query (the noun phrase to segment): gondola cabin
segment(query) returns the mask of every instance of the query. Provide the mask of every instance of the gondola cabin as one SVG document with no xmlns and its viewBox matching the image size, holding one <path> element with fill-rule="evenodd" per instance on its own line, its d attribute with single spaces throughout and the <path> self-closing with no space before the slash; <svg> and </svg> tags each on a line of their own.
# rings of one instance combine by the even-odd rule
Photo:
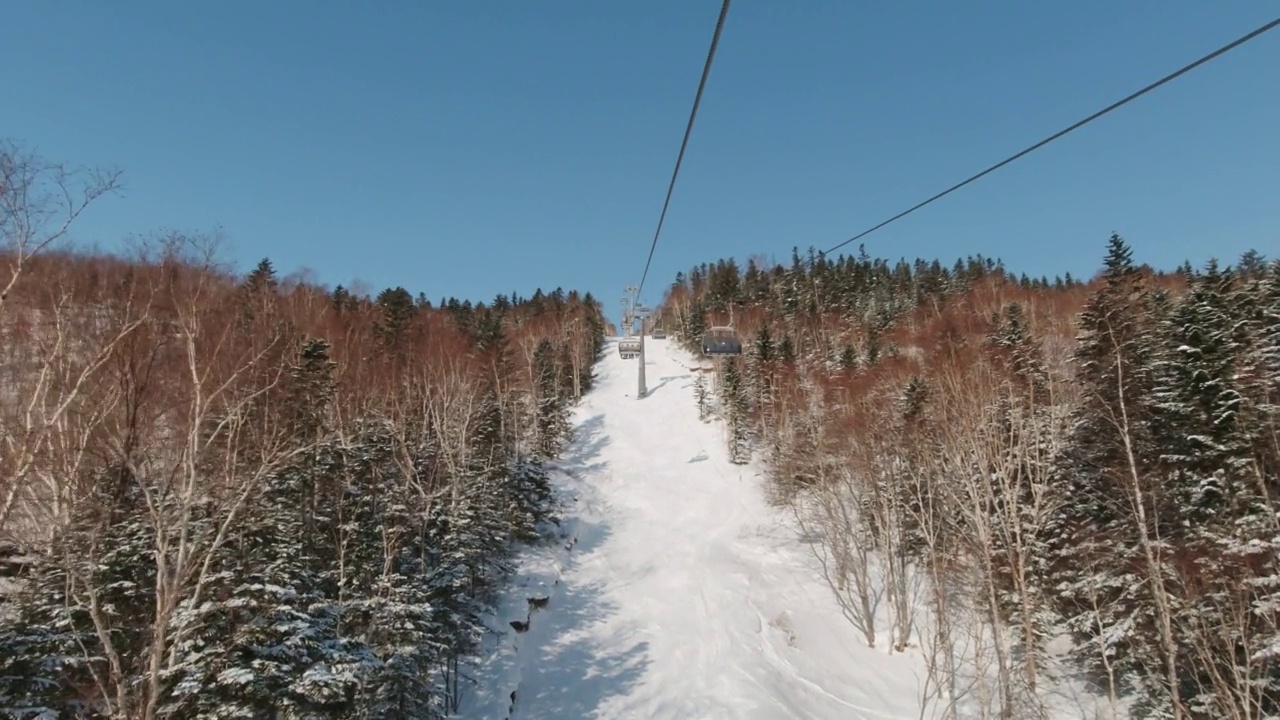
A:
<svg viewBox="0 0 1280 720">
<path fill-rule="evenodd" d="M 624 359 L 629 359 L 639 357 L 641 348 L 639 338 L 628 337 L 620 340 L 618 344 L 619 355 Z"/>
<path fill-rule="evenodd" d="M 703 336 L 702 343 L 703 354 L 707 356 L 739 356 L 742 351 L 742 343 L 732 328 L 723 326 L 710 328 Z"/>
</svg>

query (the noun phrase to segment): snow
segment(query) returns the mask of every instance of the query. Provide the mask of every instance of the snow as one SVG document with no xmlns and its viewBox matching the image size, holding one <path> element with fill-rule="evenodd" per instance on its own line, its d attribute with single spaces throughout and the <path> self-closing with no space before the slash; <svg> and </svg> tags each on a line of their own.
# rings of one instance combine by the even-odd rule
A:
<svg viewBox="0 0 1280 720">
<path fill-rule="evenodd" d="M 919 718 L 919 657 L 868 648 L 842 614 L 809 548 L 802 544 L 789 514 L 766 504 L 762 477 L 752 465 L 731 465 L 721 423 L 699 423 L 693 392 L 693 359 L 664 341 L 646 339 L 648 396 L 636 400 L 636 359 L 621 360 L 612 344 L 597 369 L 598 384 L 576 410 L 577 441 L 555 469 L 556 489 L 567 502 L 562 543 L 526 549 L 518 559 L 518 572 L 502 604 L 481 665 L 467 670 L 475 685 L 465 690 L 461 718 L 761 718 L 856 719 Z M 527 632 L 514 632 L 509 622 L 528 622 Z M 534 608 L 530 598 L 549 598 L 544 608 Z"/>
</svg>

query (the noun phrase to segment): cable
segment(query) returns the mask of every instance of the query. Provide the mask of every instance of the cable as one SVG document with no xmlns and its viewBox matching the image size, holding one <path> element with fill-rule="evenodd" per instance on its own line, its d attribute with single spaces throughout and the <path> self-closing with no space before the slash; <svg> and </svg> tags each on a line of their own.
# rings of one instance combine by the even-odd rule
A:
<svg viewBox="0 0 1280 720">
<path fill-rule="evenodd" d="M 684 154 L 688 143 L 722 30 L 732 0 L 724 0 L 694 101 L 692 109 L 684 135 L 658 223 L 642 276 L 634 297 L 637 303 L 644 284 L 665 218 Z"/>
<path fill-rule="evenodd" d="M 902 212 L 828 249 L 824 254 L 829 254 L 907 215 L 1012 162 L 1147 93 L 1205 63 L 1280 25 L 1280 19 L 1276 19 L 1207 55 L 1128 96 L 1056 133 L 1010 157 Z"/>
</svg>

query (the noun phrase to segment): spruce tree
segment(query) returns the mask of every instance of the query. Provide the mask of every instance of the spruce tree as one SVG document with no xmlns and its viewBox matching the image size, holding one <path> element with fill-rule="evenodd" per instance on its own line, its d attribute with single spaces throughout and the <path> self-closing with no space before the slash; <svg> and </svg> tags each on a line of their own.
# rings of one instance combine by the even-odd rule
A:
<svg viewBox="0 0 1280 720">
<path fill-rule="evenodd" d="M 278 282 L 275 270 L 269 258 L 263 258 L 247 276 L 242 286 L 250 295 L 256 295 L 275 292 L 278 287 Z"/>
<path fill-rule="evenodd" d="M 287 395 L 287 410 L 293 435 L 299 443 L 314 441 L 325 428 L 327 423 L 327 413 L 336 391 L 335 370 L 337 364 L 330 359 L 330 342 L 321 338 L 309 338 L 302 343 L 296 362 L 290 367 Z"/>
<path fill-rule="evenodd" d="M 76 507 L 68 527 L 55 538 L 53 550 L 33 570 L 11 611 L 0 615 L 0 699 L 11 711 L 14 706 L 47 711 L 44 717 L 91 717 L 104 700 L 96 691 L 106 692 L 115 706 L 136 707 L 146 663 L 147 632 L 155 613 L 156 566 L 154 556 L 156 536 L 139 479 L 125 466 L 112 466 L 93 474 L 89 493 Z M 118 662 L 104 662 L 111 653 Z M 110 653 L 102 637 L 110 639 Z"/>
<path fill-rule="evenodd" d="M 412 295 L 402 287 L 384 289 L 377 297 L 375 302 L 381 314 L 376 326 L 379 337 L 384 347 L 389 348 L 397 344 L 414 317 L 417 311 Z"/>
<path fill-rule="evenodd" d="M 540 459 L 549 459 L 557 456 L 571 432 L 568 397 L 559 374 L 553 345 L 549 339 L 543 338 L 536 347 L 533 358 L 533 369 L 535 381 L 535 423 L 534 456 Z"/>
<path fill-rule="evenodd" d="M 1175 498 L 1173 509 L 1181 520 L 1198 527 L 1223 508 L 1232 485 L 1242 485 L 1251 443 L 1237 423 L 1245 400 L 1235 386 L 1237 343 L 1234 333 L 1236 323 L 1227 305 L 1230 277 L 1220 272 L 1216 263 L 1210 262 L 1205 272 L 1193 278 L 1189 294 L 1180 301 L 1163 334 L 1166 345 L 1155 390 L 1160 414 L 1161 464 Z"/>
<path fill-rule="evenodd" d="M 215 598 L 181 610 L 185 641 L 180 648 L 184 656 L 165 715 L 228 718 L 278 715 L 283 717 L 338 718 L 350 716 L 357 680 L 350 670 L 359 664 L 359 650 L 342 639 L 338 626 L 339 608 L 335 598 L 326 595 L 323 579 L 325 563 L 311 552 L 303 498 L 306 487 L 316 481 L 308 476 L 328 469 L 303 461 L 267 477 L 265 489 L 247 510 L 233 547 L 220 554 Z"/>
<path fill-rule="evenodd" d="M 784 364 L 790 364 L 795 362 L 796 358 L 795 347 L 790 334 L 784 334 L 784 335 L 778 346 L 778 354 L 780 362 Z"/>
<path fill-rule="evenodd" d="M 705 376 L 699 372 L 694 379 L 694 387 L 695 397 L 698 409 L 699 420 L 705 422 L 711 417 L 711 409 Z"/>
<path fill-rule="evenodd" d="M 1060 611 L 1077 640 L 1076 659 L 1087 669 L 1101 673 L 1101 657 L 1108 656 L 1120 676 L 1160 677 L 1155 621 L 1147 610 L 1152 604 L 1145 573 L 1158 570 L 1147 568 L 1131 499 L 1135 473 L 1139 483 L 1150 487 L 1155 456 L 1156 413 L 1153 386 L 1156 343 L 1153 333 L 1151 296 L 1125 242 L 1113 234 L 1108 245 L 1102 288 L 1089 299 L 1079 319 L 1080 332 L 1075 359 L 1081 395 L 1057 470 L 1061 487 L 1075 502 L 1065 503 L 1052 524 L 1051 544 Z"/>
<path fill-rule="evenodd" d="M 330 296 L 330 301 L 334 311 L 337 315 L 342 315 L 356 307 L 356 300 L 343 285 L 338 285 L 333 291 Z"/>
<path fill-rule="evenodd" d="M 749 434 L 749 407 L 746 389 L 737 358 L 730 358 L 725 361 L 721 384 L 722 406 L 728 431 L 728 445 L 731 462 L 742 465 L 750 460 Z"/>
</svg>

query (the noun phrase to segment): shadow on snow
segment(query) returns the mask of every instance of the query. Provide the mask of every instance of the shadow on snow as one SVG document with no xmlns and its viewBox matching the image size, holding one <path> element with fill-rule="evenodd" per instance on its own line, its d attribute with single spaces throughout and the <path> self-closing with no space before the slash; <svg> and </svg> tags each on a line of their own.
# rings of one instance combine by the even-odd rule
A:
<svg viewBox="0 0 1280 720">
<path fill-rule="evenodd" d="M 565 516 L 556 538 L 523 549 L 524 561 L 508 583 L 494 619 L 497 645 L 481 663 L 483 679 L 463 704 L 463 717 L 502 712 L 497 718 L 586 718 L 596 716 L 611 698 L 625 695 L 640 679 L 649 664 L 647 642 L 628 642 L 607 632 L 618 607 L 598 585 L 573 585 L 573 570 L 608 538 L 611 531 L 592 500 L 590 478 L 608 472 L 609 464 L 600 457 L 611 441 L 605 430 L 605 416 L 599 412 L 578 421 L 572 440 L 561 457 L 547 465 L 559 478 L 557 491 Z M 525 632 L 514 632 L 508 622 L 525 620 L 525 597 L 541 592 L 549 595 L 545 607 L 530 611 Z M 513 650 L 514 655 L 502 651 L 503 647 Z"/>
<path fill-rule="evenodd" d="M 688 374 L 681 375 L 664 376 L 659 378 L 660 382 L 652 387 L 647 388 L 646 397 L 654 394 L 659 390 L 674 380 L 686 379 L 692 376 Z"/>
<path fill-rule="evenodd" d="M 605 632 L 609 620 L 617 611 L 617 605 L 605 596 L 599 586 L 562 586 L 543 612 L 533 617 L 526 639 L 539 645 L 532 666 L 525 669 L 525 682 L 518 688 L 513 718 L 595 718 L 609 699 L 627 694 L 640 680 L 649 664 L 647 642 L 619 643 Z M 585 522 L 579 529 L 579 541 L 567 571 L 592 552 L 610 535 L 606 526 Z"/>
</svg>

